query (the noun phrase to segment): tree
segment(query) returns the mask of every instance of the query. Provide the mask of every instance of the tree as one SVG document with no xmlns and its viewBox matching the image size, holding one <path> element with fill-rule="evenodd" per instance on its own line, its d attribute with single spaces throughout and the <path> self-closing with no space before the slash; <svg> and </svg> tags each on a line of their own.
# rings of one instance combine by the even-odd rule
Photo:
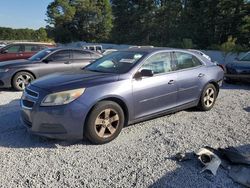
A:
<svg viewBox="0 0 250 188">
<path fill-rule="evenodd" d="M 61 43 L 69 42 L 77 40 L 81 40 L 94 42 L 107 41 L 112 28 L 112 12 L 110 2 L 107 0 L 93 0 L 95 1 L 87 0 L 55 0 L 54 2 L 50 3 L 47 9 L 47 22 L 51 25 L 47 27 L 50 31 L 50 32 L 57 42 L 63 42 Z"/>
</svg>

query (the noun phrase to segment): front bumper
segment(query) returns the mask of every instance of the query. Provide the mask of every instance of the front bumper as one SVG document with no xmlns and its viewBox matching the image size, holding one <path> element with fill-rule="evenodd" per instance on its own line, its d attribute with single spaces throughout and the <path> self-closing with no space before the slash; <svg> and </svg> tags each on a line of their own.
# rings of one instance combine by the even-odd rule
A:
<svg viewBox="0 0 250 188">
<path fill-rule="evenodd" d="M 81 102 L 80 98 L 67 105 L 50 107 L 41 107 L 40 104 L 41 100 L 47 95 L 47 93 L 36 88 L 35 87 L 35 91 L 39 93 L 39 97 L 35 98 L 24 92 L 21 102 L 21 121 L 28 131 L 34 134 L 50 138 L 61 139 L 82 139 L 83 137 L 84 125 L 85 119 L 87 115 L 88 109 L 86 105 Z M 34 106 L 28 106 L 26 101 L 34 102 Z"/>
</svg>

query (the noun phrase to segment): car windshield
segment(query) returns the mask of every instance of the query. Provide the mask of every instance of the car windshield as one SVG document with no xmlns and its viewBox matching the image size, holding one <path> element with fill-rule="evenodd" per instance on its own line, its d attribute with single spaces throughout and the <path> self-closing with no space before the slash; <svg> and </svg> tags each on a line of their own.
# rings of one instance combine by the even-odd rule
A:
<svg viewBox="0 0 250 188">
<path fill-rule="evenodd" d="M 55 50 L 50 49 L 46 49 L 44 50 L 43 50 L 37 53 L 31 57 L 30 56 L 29 60 L 34 61 L 40 61 L 41 60 L 49 54 Z"/>
<path fill-rule="evenodd" d="M 97 72 L 110 73 L 114 73 L 118 74 L 125 73 L 129 71 L 145 54 L 145 52 L 140 52 L 122 51 L 118 51 L 107 55 L 97 60 L 93 63 L 86 67 L 85 70 L 87 70 Z"/>
</svg>

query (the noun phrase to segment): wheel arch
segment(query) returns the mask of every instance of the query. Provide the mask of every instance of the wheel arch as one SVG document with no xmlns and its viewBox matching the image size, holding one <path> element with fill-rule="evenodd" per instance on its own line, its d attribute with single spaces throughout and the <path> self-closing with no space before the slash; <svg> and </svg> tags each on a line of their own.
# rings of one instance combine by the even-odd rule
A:
<svg viewBox="0 0 250 188">
<path fill-rule="evenodd" d="M 28 70 L 19 70 L 17 71 L 12 75 L 11 80 L 11 85 L 13 88 L 13 80 L 16 75 L 17 74 L 21 72 L 26 72 L 31 74 L 34 78 L 35 80 L 37 77 L 32 71 Z"/>
<path fill-rule="evenodd" d="M 117 103 L 122 109 L 124 113 L 125 122 L 125 126 L 128 125 L 129 119 L 129 113 L 127 105 L 123 100 L 117 97 L 105 97 L 99 100 L 93 105 L 92 106 L 88 112 L 84 122 L 84 130 L 85 128 L 86 123 L 88 120 L 89 116 L 93 109 L 96 104 L 103 101 L 111 101 Z"/>
</svg>

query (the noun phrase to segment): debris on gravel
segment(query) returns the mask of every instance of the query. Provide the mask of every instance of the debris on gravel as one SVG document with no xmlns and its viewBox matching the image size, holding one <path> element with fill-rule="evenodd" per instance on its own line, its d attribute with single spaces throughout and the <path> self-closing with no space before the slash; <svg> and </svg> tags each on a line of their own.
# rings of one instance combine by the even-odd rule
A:
<svg viewBox="0 0 250 188">
<path fill-rule="evenodd" d="M 0 92 L 0 177 L 1 187 L 139 187 L 222 187 L 226 188 L 233 187 L 241 187 L 241 185 L 233 182 L 227 175 L 225 169 L 219 168 L 216 177 L 209 172 L 199 173 L 202 168 L 199 162 L 195 163 L 185 162 L 180 163 L 170 159 L 177 153 L 196 151 L 200 148 L 206 146 L 210 146 L 214 148 L 232 146 L 242 151 L 250 151 L 250 86 L 242 85 L 225 85 L 221 90 L 217 100 L 216 104 L 212 110 L 207 112 L 201 112 L 195 109 L 189 109 L 141 123 L 129 126 L 124 128 L 118 138 L 110 143 L 103 145 L 92 145 L 86 140 L 73 143 L 65 141 L 52 140 L 43 138 L 29 134 L 19 121 L 19 100 L 21 96 L 21 92 L 14 92 L 6 90 Z"/>
</svg>

